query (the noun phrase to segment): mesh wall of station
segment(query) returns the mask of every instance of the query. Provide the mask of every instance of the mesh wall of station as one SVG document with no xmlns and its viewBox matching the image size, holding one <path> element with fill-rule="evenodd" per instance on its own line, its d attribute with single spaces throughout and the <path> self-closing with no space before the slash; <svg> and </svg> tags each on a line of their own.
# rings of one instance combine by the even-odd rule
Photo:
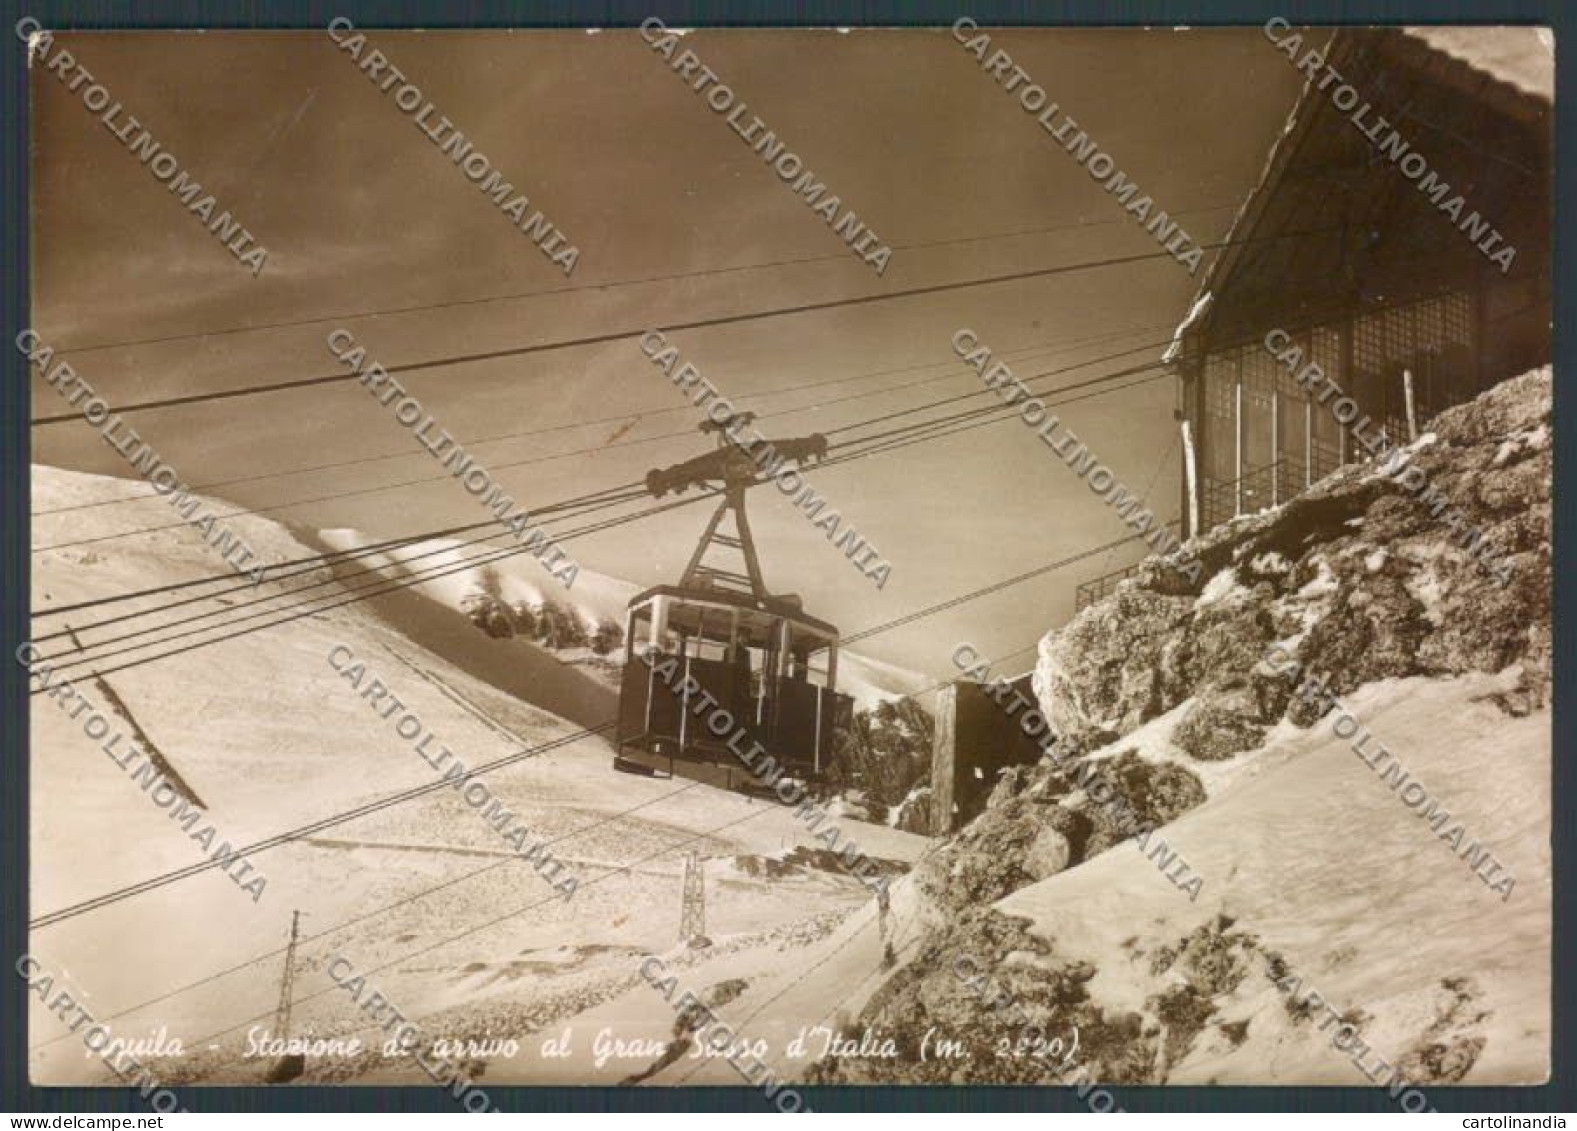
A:
<svg viewBox="0 0 1577 1131">
<path fill-rule="evenodd" d="M 1207 352 L 1202 366 L 1204 414 L 1200 426 L 1201 527 L 1206 530 L 1232 518 L 1283 503 L 1346 462 L 1368 456 L 1331 413 L 1336 395 L 1321 399 L 1306 392 L 1283 363 L 1259 342 Z M 1474 396 L 1479 388 L 1473 297 L 1466 292 L 1457 292 L 1355 315 L 1342 323 L 1318 325 L 1291 335 L 1299 369 L 1313 360 L 1360 406 L 1358 420 L 1371 419 L 1366 431 L 1380 431 L 1395 444 L 1408 442 L 1404 374 L 1412 375 L 1415 421 L 1421 430 L 1433 416 Z"/>
</svg>

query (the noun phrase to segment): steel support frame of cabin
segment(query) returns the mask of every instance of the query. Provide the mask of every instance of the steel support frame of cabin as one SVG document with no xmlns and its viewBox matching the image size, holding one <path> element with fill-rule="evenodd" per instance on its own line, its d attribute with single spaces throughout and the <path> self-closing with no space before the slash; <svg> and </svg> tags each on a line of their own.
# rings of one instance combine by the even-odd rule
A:
<svg viewBox="0 0 1577 1131">
<path fill-rule="evenodd" d="M 1270 330 L 1290 333 L 1304 364 L 1313 359 L 1390 440 L 1404 443 L 1435 414 L 1549 360 L 1552 129 L 1550 93 L 1500 68 L 1494 54 L 1464 59 L 1432 29 L 1363 29 L 1332 32 L 1326 59 L 1371 107 L 1365 125 L 1383 116 L 1464 203 L 1461 218 L 1473 211 L 1517 250 L 1506 273 L 1374 142 L 1312 81 L 1306 86 L 1255 188 L 1232 225 L 1227 248 L 1211 268 L 1169 355 L 1178 373 L 1178 417 L 1185 431 L 1181 502 L 1185 536 L 1192 537 L 1234 517 L 1284 502 L 1337 467 L 1367 454 L 1324 404 L 1307 394 L 1264 344 Z M 1470 30 L 1535 36 L 1534 28 Z"/>
</svg>

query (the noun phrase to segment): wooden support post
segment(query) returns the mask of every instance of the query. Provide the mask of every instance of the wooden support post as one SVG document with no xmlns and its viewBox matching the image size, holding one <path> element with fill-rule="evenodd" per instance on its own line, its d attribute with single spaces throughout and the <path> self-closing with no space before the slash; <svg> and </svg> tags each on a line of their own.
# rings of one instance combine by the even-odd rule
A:
<svg viewBox="0 0 1577 1131">
<path fill-rule="evenodd" d="M 1243 416 L 1243 384 L 1240 366 L 1234 385 L 1234 399 L 1233 406 L 1235 430 L 1234 475 L 1234 518 L 1243 514 L 1243 487 L 1245 436 L 1245 424 Z"/>
<path fill-rule="evenodd" d="M 1471 297 L 1471 326 L 1473 370 L 1473 386 L 1471 394 L 1463 399 L 1471 399 L 1485 388 L 1488 369 L 1486 327 L 1488 323 L 1487 311 L 1488 298 L 1481 271 L 1478 283 L 1474 286 Z"/>
<path fill-rule="evenodd" d="M 1354 343 L 1353 321 L 1350 317 L 1343 322 L 1339 333 L 1339 349 L 1340 353 L 1338 386 L 1350 397 L 1358 397 L 1361 392 L 1356 386 L 1353 371 Z M 1338 467 L 1347 463 L 1347 428 L 1338 423 Z"/>
<path fill-rule="evenodd" d="M 1185 541 L 1200 534 L 1200 517 L 1199 480 L 1197 466 L 1197 457 L 1192 432 L 1191 421 L 1185 418 L 1181 423 L 1186 498 L 1187 502 Z"/>
<path fill-rule="evenodd" d="M 1305 487 L 1305 489 L 1311 486 L 1314 481 L 1314 445 L 1313 422 L 1313 395 L 1306 394 L 1304 402 Z"/>
<path fill-rule="evenodd" d="M 1413 375 L 1410 368 L 1404 368 L 1403 375 L 1405 409 L 1409 443 L 1416 442 L 1418 435 L 1415 408 L 1415 393 Z"/>
<path fill-rule="evenodd" d="M 1273 378 L 1271 393 L 1271 418 L 1270 505 L 1275 508 L 1280 502 L 1279 488 L 1280 466 L 1282 461 L 1280 427 L 1280 396 L 1279 381 Z"/>
</svg>

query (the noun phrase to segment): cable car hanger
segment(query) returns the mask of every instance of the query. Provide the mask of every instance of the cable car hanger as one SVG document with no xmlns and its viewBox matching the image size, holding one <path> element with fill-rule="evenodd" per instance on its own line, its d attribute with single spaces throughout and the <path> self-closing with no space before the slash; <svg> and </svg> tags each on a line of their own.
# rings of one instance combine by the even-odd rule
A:
<svg viewBox="0 0 1577 1131">
<path fill-rule="evenodd" d="M 738 412 L 720 422 L 709 417 L 698 425 L 699 431 L 716 435 L 717 445 L 714 451 L 668 467 L 649 470 L 644 481 L 648 492 L 658 498 L 695 487 L 722 488 L 721 501 L 711 517 L 678 584 L 681 588 L 716 589 L 750 595 L 760 608 L 785 607 L 797 611 L 802 607 L 798 595 L 774 595 L 767 590 L 746 514 L 746 491 L 770 478 L 761 472 L 770 459 L 773 476 L 789 461 L 803 467 L 825 458 L 829 443 L 821 433 L 775 441 L 758 436 L 746 443 L 737 434 L 756 420 L 755 412 Z M 744 560 L 745 574 L 705 564 L 706 553 L 715 546 L 738 551 Z M 732 511 L 736 535 L 720 533 L 722 518 Z"/>
</svg>

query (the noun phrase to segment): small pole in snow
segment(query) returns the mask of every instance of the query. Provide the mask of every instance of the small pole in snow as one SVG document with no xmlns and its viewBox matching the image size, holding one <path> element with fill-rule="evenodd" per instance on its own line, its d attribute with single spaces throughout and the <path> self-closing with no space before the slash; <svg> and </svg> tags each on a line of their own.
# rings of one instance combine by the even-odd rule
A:
<svg viewBox="0 0 1577 1131">
<path fill-rule="evenodd" d="M 878 914 L 879 937 L 883 947 L 883 970 L 895 966 L 896 958 L 890 936 L 890 903 L 887 887 L 881 884 L 876 891 Z"/>
<path fill-rule="evenodd" d="M 710 945 L 710 940 L 706 937 L 704 867 L 699 851 L 691 850 L 686 856 L 683 878 L 680 935 L 680 942 L 688 948 L 702 948 Z"/>
<path fill-rule="evenodd" d="M 293 913 L 288 944 L 282 973 L 279 999 L 275 1014 L 274 1035 L 282 1039 L 288 1038 L 288 1033 L 293 1003 L 292 997 L 296 949 L 299 939 L 299 921 L 302 913 L 297 909 Z"/>
<path fill-rule="evenodd" d="M 302 912 L 296 909 L 292 916 L 289 942 L 287 947 L 281 976 L 279 1000 L 274 1017 L 273 1037 L 286 1042 L 287 1051 L 291 1020 L 296 952 L 299 939 L 299 924 Z M 265 1078 L 266 1083 L 276 1084 L 287 1083 L 300 1077 L 305 1072 L 305 1054 L 286 1051 L 270 1066 Z"/>
</svg>

